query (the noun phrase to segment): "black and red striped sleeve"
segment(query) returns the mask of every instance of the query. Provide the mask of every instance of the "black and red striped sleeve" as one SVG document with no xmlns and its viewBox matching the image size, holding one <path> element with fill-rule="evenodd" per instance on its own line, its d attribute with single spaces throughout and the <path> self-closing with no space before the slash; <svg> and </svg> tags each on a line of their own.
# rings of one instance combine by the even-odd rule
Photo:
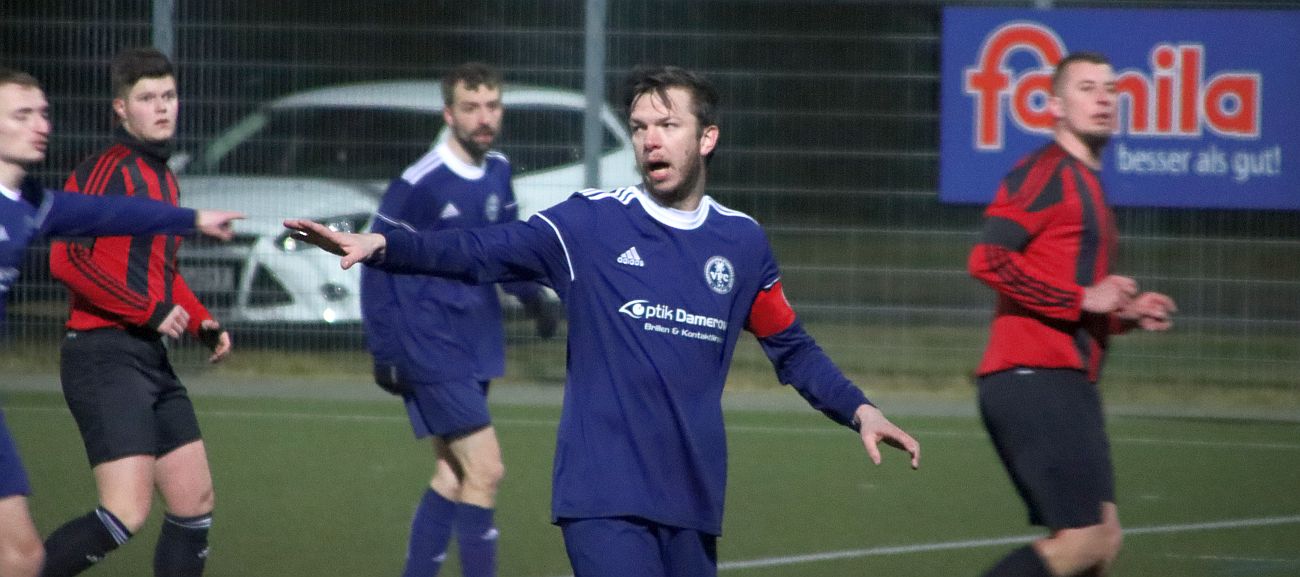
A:
<svg viewBox="0 0 1300 577">
<path fill-rule="evenodd" d="M 1023 307 L 1050 318 L 1073 321 L 1080 317 L 1083 288 L 1067 275 L 1053 274 L 1038 263 L 1026 257 L 1026 248 L 1066 212 L 1063 201 L 1064 189 L 1058 170 L 1060 158 L 1039 158 L 1012 171 L 1002 183 L 994 200 L 985 211 L 982 235 L 968 257 L 968 271 L 974 277 Z"/>
</svg>

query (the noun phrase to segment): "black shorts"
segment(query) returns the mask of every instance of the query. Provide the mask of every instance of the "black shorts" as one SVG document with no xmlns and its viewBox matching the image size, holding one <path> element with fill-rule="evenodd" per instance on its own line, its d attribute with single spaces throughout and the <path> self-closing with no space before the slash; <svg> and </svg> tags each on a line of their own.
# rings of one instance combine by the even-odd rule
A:
<svg viewBox="0 0 1300 577">
<path fill-rule="evenodd" d="M 1098 388 L 1081 371 L 1066 369 L 1034 369 L 1018 368 L 989 375 L 978 379 L 979 404 L 982 418 L 995 447 L 1017 490 L 1028 507 L 1030 523 L 1054 530 L 1089 526 L 1101 523 L 1101 503 L 1115 501 L 1114 476 Z"/>
<path fill-rule="evenodd" d="M 89 331 L 70 331 L 62 344 L 61 377 L 64 396 L 79 428 L 91 467 L 131 455 L 162 456 L 201 437 L 193 406 L 171 366 L 162 339 L 149 335 L 139 335 L 116 329 L 100 329 Z"/>
</svg>

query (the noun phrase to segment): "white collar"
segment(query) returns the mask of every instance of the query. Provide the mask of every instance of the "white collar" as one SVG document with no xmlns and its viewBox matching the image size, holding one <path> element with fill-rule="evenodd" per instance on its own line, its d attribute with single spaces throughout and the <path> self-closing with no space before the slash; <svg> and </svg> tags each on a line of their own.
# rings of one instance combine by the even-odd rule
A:
<svg viewBox="0 0 1300 577">
<path fill-rule="evenodd" d="M 636 187 L 637 192 L 636 197 L 646 212 L 653 218 L 663 224 L 677 229 L 688 230 L 696 229 L 703 225 L 714 202 L 710 196 L 704 195 L 696 209 L 692 211 L 688 211 L 662 206 L 655 201 L 649 193 L 645 192 L 643 184 Z"/>
<path fill-rule="evenodd" d="M 20 201 L 22 197 L 20 192 L 13 190 L 2 184 L 0 184 L 0 194 L 14 201 Z"/>
<path fill-rule="evenodd" d="M 446 166 L 454 173 L 466 180 L 479 180 L 485 175 L 486 167 L 486 156 L 482 165 L 478 166 L 464 162 L 456 155 L 447 142 L 443 142 L 437 145 L 436 150 Z"/>
</svg>

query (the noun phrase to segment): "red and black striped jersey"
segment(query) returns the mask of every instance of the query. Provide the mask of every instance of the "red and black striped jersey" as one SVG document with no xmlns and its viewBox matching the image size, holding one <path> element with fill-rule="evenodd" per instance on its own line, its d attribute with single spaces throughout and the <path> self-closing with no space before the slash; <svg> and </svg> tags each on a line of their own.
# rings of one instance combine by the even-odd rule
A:
<svg viewBox="0 0 1300 577">
<path fill-rule="evenodd" d="M 66 327 L 75 330 L 105 328 L 158 327 L 174 305 L 181 305 L 190 315 L 188 331 L 196 336 L 201 322 L 212 317 L 187 286 L 177 269 L 177 253 L 181 238 L 169 235 L 141 235 L 57 241 L 52 243 L 50 262 L 52 274 L 70 289 L 70 312 Z M 165 146 L 138 141 L 121 127 L 114 129 L 115 143 L 79 165 L 65 183 L 65 189 L 91 195 L 120 195 L 149 198 L 176 205 L 178 190 L 175 178 L 166 165 L 168 152 Z"/>
<path fill-rule="evenodd" d="M 1112 315 L 1098 315 L 1081 310 L 1083 289 L 1109 275 L 1117 246 L 1117 231 L 1097 173 L 1053 142 L 1022 159 L 1005 177 L 986 212 L 982 236 L 968 257 L 969 274 L 997 291 L 997 303 L 989 341 L 977 374 L 982 376 L 1015 367 L 1072 368 L 1086 371 L 1090 380 L 1097 381 L 1110 334 L 1119 330 L 1120 324 Z"/>
</svg>

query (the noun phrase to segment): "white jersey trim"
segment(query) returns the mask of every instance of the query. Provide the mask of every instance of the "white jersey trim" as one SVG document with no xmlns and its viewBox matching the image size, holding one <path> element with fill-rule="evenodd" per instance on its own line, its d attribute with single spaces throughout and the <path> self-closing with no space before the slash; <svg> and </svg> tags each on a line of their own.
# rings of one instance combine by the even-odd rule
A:
<svg viewBox="0 0 1300 577">
<path fill-rule="evenodd" d="M 570 272 L 570 282 L 575 281 L 576 277 L 569 251 L 561 233 L 556 225 L 548 218 L 544 214 L 538 213 L 535 216 L 541 219 L 551 227 L 560 243 L 566 259 L 566 265 Z"/>
<path fill-rule="evenodd" d="M 403 221 L 391 218 L 384 214 L 376 211 L 375 217 L 394 226 L 400 227 L 411 232 L 416 232 L 413 226 Z"/>
<path fill-rule="evenodd" d="M 17 191 L 13 190 L 2 184 L 0 184 L 0 194 L 14 201 L 21 201 L 21 194 Z"/>
<path fill-rule="evenodd" d="M 446 142 L 441 142 L 403 172 L 402 179 L 413 185 L 440 166 L 445 166 L 455 174 L 465 180 L 474 181 L 482 179 L 486 174 L 487 163 L 486 158 L 495 158 L 508 164 L 509 160 L 505 155 L 495 151 L 489 151 L 485 157 L 485 161 L 480 165 L 469 164 L 456 157 Z"/>
<path fill-rule="evenodd" d="M 434 170 L 443 164 L 440 147 L 435 147 L 410 166 L 402 173 L 401 178 L 409 184 L 414 185 Z"/>
<path fill-rule="evenodd" d="M 742 217 L 757 223 L 754 219 L 743 213 L 725 207 L 718 203 L 708 195 L 704 195 L 696 209 L 692 211 L 686 211 L 662 206 L 638 187 L 630 187 L 617 191 L 629 199 L 636 198 L 643 208 L 651 217 L 665 225 L 684 230 L 692 230 L 698 228 L 704 224 L 711 210 L 722 216 Z"/>
</svg>

